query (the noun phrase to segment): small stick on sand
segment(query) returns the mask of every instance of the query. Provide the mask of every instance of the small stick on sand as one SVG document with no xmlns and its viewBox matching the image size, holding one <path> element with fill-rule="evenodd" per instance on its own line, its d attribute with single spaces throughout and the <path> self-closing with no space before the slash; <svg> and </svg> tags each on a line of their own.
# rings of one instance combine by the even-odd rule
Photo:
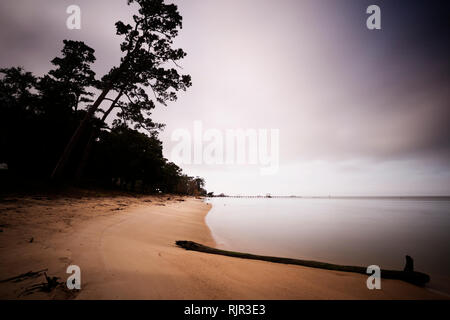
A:
<svg viewBox="0 0 450 320">
<path fill-rule="evenodd" d="M 43 273 L 47 271 L 49 269 L 45 269 L 34 272 L 32 271 L 26 272 L 28 273 L 21 274 L 17 276 L 2 280 L 0 280 L 0 283 L 11 282 L 9 281 L 18 282 L 25 280 L 27 278 L 35 278 L 39 276 Z"/>
</svg>

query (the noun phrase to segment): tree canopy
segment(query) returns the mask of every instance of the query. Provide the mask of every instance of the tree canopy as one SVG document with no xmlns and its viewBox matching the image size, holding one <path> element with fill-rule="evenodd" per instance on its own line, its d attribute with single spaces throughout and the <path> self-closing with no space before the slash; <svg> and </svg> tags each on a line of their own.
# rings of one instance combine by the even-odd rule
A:
<svg viewBox="0 0 450 320">
<path fill-rule="evenodd" d="M 81 41 L 64 40 L 61 55 L 51 60 L 53 67 L 47 74 L 38 77 L 20 67 L 0 68 L 0 163 L 8 164 L 8 174 L 17 179 L 48 179 L 52 174 L 71 182 L 76 177 L 94 184 L 147 192 L 162 192 L 188 194 L 205 194 L 203 178 L 185 176 L 180 168 L 163 157 L 162 144 L 157 135 L 165 126 L 152 120 L 152 110 L 159 105 L 164 106 L 177 99 L 177 92 L 186 90 L 191 84 L 191 76 L 178 74 L 178 62 L 187 54 L 181 49 L 173 47 L 173 41 L 182 25 L 182 18 L 174 4 L 165 4 L 163 0 L 128 0 L 128 4 L 138 3 L 138 12 L 133 17 L 134 25 L 116 22 L 116 34 L 124 39 L 119 48 L 123 53 L 120 63 L 99 79 L 93 70 L 95 60 L 95 50 Z"/>
<path fill-rule="evenodd" d="M 163 0 L 128 0 L 128 5 L 135 3 L 138 7 L 138 13 L 133 15 L 133 25 L 120 21 L 116 22 L 116 34 L 123 38 L 120 48 L 123 54 L 119 65 L 112 68 L 101 80 L 98 85 L 100 92 L 94 102 L 90 105 L 84 118 L 80 123 L 67 144 L 52 174 L 52 178 L 57 179 L 63 177 L 73 152 L 88 129 L 101 104 L 105 101 L 111 100 L 107 95 L 116 92 L 116 99 L 126 98 L 125 102 L 117 102 L 105 114 L 107 118 L 113 108 L 120 108 L 120 115 L 123 122 L 129 121 L 138 128 L 143 128 L 151 132 L 161 128 L 150 120 L 151 111 L 155 106 L 155 102 L 165 105 L 169 102 L 177 100 L 177 92 L 191 86 L 191 77 L 187 75 L 180 75 L 177 70 L 177 61 L 185 57 L 186 53 L 180 48 L 173 48 L 173 41 L 182 27 L 182 18 L 175 4 L 165 4 Z M 154 101 L 149 98 L 146 89 L 150 90 L 154 96 Z"/>
</svg>

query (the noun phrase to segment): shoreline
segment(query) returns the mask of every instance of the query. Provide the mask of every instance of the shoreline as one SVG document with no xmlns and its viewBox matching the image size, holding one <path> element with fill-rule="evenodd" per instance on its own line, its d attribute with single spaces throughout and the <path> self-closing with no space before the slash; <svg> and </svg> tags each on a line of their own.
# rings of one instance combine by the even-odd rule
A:
<svg viewBox="0 0 450 320">
<path fill-rule="evenodd" d="M 367 276 L 337 271 L 323 270 L 300 266 L 288 265 L 187 251 L 176 246 L 175 240 L 191 240 L 216 248 L 216 243 L 205 219 L 212 206 L 199 199 L 175 196 L 135 198 L 124 196 L 75 199 L 71 198 L 34 200 L 30 198 L 0 204 L 0 225 L 6 225 L 0 235 L 0 253 L 3 259 L 0 263 L 0 280 L 31 271 L 37 271 L 47 268 L 49 276 L 58 276 L 64 281 L 69 275 L 64 272 L 69 264 L 80 265 L 82 283 L 80 291 L 75 293 L 57 289 L 50 293 L 38 292 L 19 298 L 24 299 L 244 299 L 448 299 L 446 297 L 398 280 L 382 279 L 382 290 L 368 290 L 366 286 Z M 16 283 L 12 282 L 0 283 L 0 299 L 17 299 L 17 295 L 26 288 L 42 281 L 43 277 L 26 279 Z"/>
</svg>

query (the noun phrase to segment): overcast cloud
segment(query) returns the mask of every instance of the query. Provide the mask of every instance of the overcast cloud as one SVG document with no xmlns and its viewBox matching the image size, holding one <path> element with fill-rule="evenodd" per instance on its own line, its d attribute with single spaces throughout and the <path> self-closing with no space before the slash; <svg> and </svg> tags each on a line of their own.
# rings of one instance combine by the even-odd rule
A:
<svg viewBox="0 0 450 320">
<path fill-rule="evenodd" d="M 217 192 L 251 194 L 263 193 L 313 195 L 450 195 L 450 121 L 449 6 L 447 1 L 354 1 L 184 0 L 177 0 L 183 19 L 183 29 L 176 44 L 189 53 L 183 63 L 183 72 L 193 75 L 193 86 L 174 103 L 155 111 L 155 120 L 168 124 L 161 136 L 164 143 L 166 157 L 171 158 L 171 132 L 182 127 L 192 131 L 194 120 L 202 120 L 205 127 L 218 129 L 255 128 L 280 129 L 280 169 L 276 175 L 261 176 L 256 166 L 181 165 L 188 174 L 206 177 L 207 189 Z M 120 61 L 119 39 L 115 34 L 114 23 L 119 19 L 130 20 L 133 10 L 124 0 L 68 1 L 39 0 L 2 0 L 0 4 L 0 63 L 2 67 L 21 65 L 39 75 L 49 71 L 51 59 L 59 54 L 63 39 L 83 40 L 97 51 L 95 69 L 99 77 Z M 382 9 L 382 30 L 369 31 L 365 26 L 367 5 L 377 3 Z M 82 30 L 68 30 L 65 26 L 66 8 L 72 4 L 80 5 L 82 12 Z"/>
</svg>

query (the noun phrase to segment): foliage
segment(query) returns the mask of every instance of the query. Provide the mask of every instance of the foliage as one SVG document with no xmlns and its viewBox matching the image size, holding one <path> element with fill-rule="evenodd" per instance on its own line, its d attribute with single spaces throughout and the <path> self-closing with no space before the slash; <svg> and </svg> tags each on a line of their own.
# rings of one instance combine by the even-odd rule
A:
<svg viewBox="0 0 450 320">
<path fill-rule="evenodd" d="M 42 77 L 37 77 L 19 67 L 0 69 L 0 163 L 6 163 L 10 174 L 17 178 L 30 179 L 47 179 L 57 163 L 61 163 L 60 154 L 65 155 L 63 167 L 68 178 L 75 178 L 75 172 L 85 171 L 84 180 L 92 183 L 145 192 L 164 192 L 197 195 L 206 194 L 203 178 L 185 176 L 180 168 L 163 157 L 162 144 L 157 134 L 165 125 L 153 122 L 151 114 L 157 103 L 165 106 L 169 101 L 176 101 L 178 90 L 184 90 L 191 85 L 190 75 L 179 75 L 177 62 L 187 54 L 181 49 L 172 49 L 173 38 L 177 36 L 182 20 L 175 5 L 167 5 L 161 0 L 128 0 L 128 4 L 135 3 L 139 5 L 138 13 L 133 16 L 134 26 L 120 22 L 116 23 L 117 35 L 124 38 L 120 48 L 124 55 L 119 66 L 112 68 L 110 72 L 97 81 L 92 65 L 96 59 L 92 48 L 80 41 L 65 40 L 61 56 L 51 60 L 54 68 Z M 106 101 L 112 102 L 105 109 L 99 108 L 100 104 Z M 114 98 L 107 98 L 110 93 L 115 93 Z M 106 121 L 109 116 L 116 118 Z M 167 63 L 172 63 L 175 67 L 170 67 Z"/>
</svg>

